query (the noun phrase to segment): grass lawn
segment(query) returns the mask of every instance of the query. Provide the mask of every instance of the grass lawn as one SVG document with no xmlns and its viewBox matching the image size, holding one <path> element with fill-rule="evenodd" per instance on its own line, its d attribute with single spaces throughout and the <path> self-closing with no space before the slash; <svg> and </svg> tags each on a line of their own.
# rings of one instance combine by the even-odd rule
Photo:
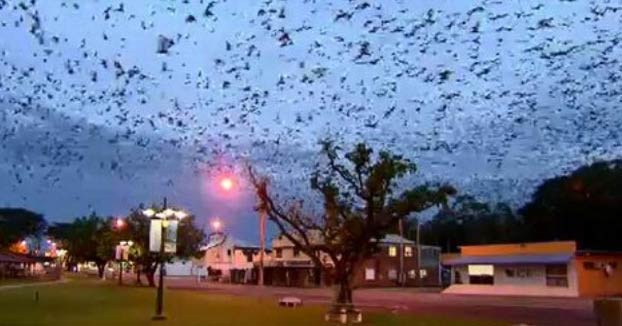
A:
<svg viewBox="0 0 622 326">
<path fill-rule="evenodd" d="M 15 278 L 17 279 L 10 278 L 12 279 L 0 279 L 0 286 L 22 284 L 28 284 L 38 282 L 45 282 L 49 280 L 42 280 L 26 278 L 25 279 Z"/>
<path fill-rule="evenodd" d="M 326 325 L 322 318 L 327 307 L 317 306 L 307 306 L 296 309 L 279 308 L 273 300 L 216 295 L 202 292 L 167 290 L 165 294 L 165 310 L 168 320 L 155 322 L 150 320 L 153 313 L 156 290 L 147 288 L 118 287 L 112 283 L 93 280 L 75 279 L 68 283 L 55 285 L 38 286 L 0 291 L 0 326 L 9 326 L 112 325 L 155 325 L 196 326 L 225 325 L 266 325 L 309 326 Z M 387 313 L 369 313 L 364 314 L 365 325 L 451 326 L 455 325 L 476 326 L 503 325 L 503 323 L 478 320 L 468 320 L 434 316 L 394 315 Z M 34 301 L 34 291 L 39 290 L 39 302 Z"/>
</svg>

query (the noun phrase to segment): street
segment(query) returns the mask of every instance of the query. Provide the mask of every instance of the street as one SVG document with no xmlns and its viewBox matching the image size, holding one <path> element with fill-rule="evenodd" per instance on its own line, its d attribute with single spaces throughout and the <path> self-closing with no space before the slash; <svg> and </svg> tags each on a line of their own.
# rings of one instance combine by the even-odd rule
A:
<svg viewBox="0 0 622 326">
<path fill-rule="evenodd" d="M 387 289 L 359 289 L 355 291 L 354 296 L 355 303 L 360 309 L 387 310 L 397 314 L 423 314 L 480 317 L 508 321 L 510 325 L 518 324 L 539 325 L 590 326 L 597 325 L 592 312 L 592 302 L 586 299 L 564 298 L 504 297 L 456 295 L 442 294 L 432 290 L 405 288 L 400 289 L 391 288 Z M 303 303 L 318 304 L 330 304 L 333 290 L 324 288 L 318 289 L 287 288 L 279 287 L 261 287 L 257 286 L 214 283 L 203 283 L 197 284 L 194 279 L 180 279 L 166 279 L 166 286 L 171 289 L 180 289 L 201 291 L 238 296 L 272 297 L 276 300 L 284 296 L 295 296 L 303 299 Z"/>
</svg>

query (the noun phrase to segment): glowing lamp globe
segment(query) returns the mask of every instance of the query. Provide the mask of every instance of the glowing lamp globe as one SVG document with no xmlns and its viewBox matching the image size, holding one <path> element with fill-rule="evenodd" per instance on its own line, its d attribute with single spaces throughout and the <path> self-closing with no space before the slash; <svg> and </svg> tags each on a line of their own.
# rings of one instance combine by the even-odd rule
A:
<svg viewBox="0 0 622 326">
<path fill-rule="evenodd" d="M 233 181 L 229 178 L 223 178 L 220 182 L 220 184 L 221 188 L 227 191 L 231 190 L 233 187 Z"/>
<path fill-rule="evenodd" d="M 219 220 L 215 220 L 210 224 L 212 224 L 212 228 L 216 231 L 220 231 L 221 227 L 222 229 L 222 224 Z"/>
</svg>

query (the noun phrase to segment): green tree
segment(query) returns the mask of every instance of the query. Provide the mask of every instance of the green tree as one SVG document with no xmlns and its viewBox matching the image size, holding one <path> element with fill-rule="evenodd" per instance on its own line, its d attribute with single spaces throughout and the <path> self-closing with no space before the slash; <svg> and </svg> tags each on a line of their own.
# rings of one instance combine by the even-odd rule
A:
<svg viewBox="0 0 622 326">
<path fill-rule="evenodd" d="M 524 228 L 520 219 L 514 213 L 510 206 L 504 203 L 488 203 L 479 201 L 468 195 L 457 196 L 449 208 L 441 210 L 430 220 L 422 223 L 420 232 L 423 243 L 440 246 L 444 252 L 457 252 L 459 245 L 467 245 L 514 242 L 524 240 Z"/>
<path fill-rule="evenodd" d="M 311 189 L 323 205 L 323 213 L 317 214 L 312 213 L 313 208 L 304 208 L 304 201 L 299 199 L 279 200 L 271 191 L 266 177 L 258 177 L 250 166 L 248 171 L 259 201 L 259 208 L 267 213 L 268 218 L 275 223 L 283 235 L 297 247 L 311 258 L 317 267 L 324 266 L 318 253 L 323 252 L 330 257 L 334 265 L 334 274 L 338 288 L 335 298 L 335 308 L 351 309 L 353 305 L 352 296 L 353 276 L 363 261 L 377 250 L 377 244 L 374 240 L 382 238 L 401 219 L 414 212 L 419 212 L 433 206 L 445 204 L 449 195 L 454 194 L 455 190 L 449 186 L 432 187 L 426 184 L 407 189 L 400 189 L 398 182 L 417 171 L 416 165 L 403 157 L 386 151 L 380 151 L 377 155 L 365 144 L 357 144 L 353 150 L 342 155 L 342 150 L 330 141 L 323 141 L 321 152 L 325 163 L 317 167 L 311 179 Z"/>
<path fill-rule="evenodd" d="M 42 215 L 36 213 L 22 208 L 0 208 L 0 249 L 5 249 L 13 244 L 31 236 L 37 236 L 42 234 L 46 227 L 46 222 Z"/>
<path fill-rule="evenodd" d="M 149 250 L 149 241 L 150 219 L 142 214 L 143 206 L 138 209 L 132 210 L 126 219 L 126 225 L 122 233 L 126 240 L 132 240 L 134 244 L 131 250 L 131 256 L 136 264 L 137 282 L 140 283 L 140 275 L 142 271 L 145 275 L 149 286 L 154 287 L 155 285 L 154 275 L 159 265 L 158 253 L 151 253 Z M 175 255 L 171 254 L 167 254 L 163 257 L 165 262 L 169 262 L 176 256 L 182 258 L 196 257 L 199 253 L 200 247 L 206 236 L 203 230 L 197 227 L 194 215 L 189 215 L 180 221 L 178 226 L 177 251 Z M 161 209 L 157 206 L 150 206 L 157 211 Z"/>
<path fill-rule="evenodd" d="M 622 159 L 604 162 L 599 162 L 586 166 L 581 167 L 567 175 L 555 177 L 547 180 L 538 186 L 530 202 L 520 209 L 526 226 L 529 240 L 536 241 L 565 240 L 576 240 L 580 248 L 587 249 L 610 250 L 622 250 L 622 242 L 620 238 L 622 231 Z"/>
<path fill-rule="evenodd" d="M 78 218 L 70 223 L 58 223 L 51 226 L 48 230 L 48 234 L 61 244 L 67 251 L 69 256 L 68 260 L 70 265 L 86 262 L 93 262 L 97 265 L 99 277 L 103 277 L 105 265 L 114 258 L 114 252 L 115 246 L 119 243 L 120 235 L 115 229 L 114 218 L 107 219 L 100 217 L 94 213 L 88 216 Z"/>
</svg>

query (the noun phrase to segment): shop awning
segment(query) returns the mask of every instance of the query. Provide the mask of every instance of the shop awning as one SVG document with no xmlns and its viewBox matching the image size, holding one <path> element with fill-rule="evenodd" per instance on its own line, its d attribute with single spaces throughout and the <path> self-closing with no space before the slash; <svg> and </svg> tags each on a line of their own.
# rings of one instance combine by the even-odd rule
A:
<svg viewBox="0 0 622 326">
<path fill-rule="evenodd" d="M 446 260 L 444 264 L 449 266 L 464 265 L 486 264 L 493 265 L 503 265 L 526 264 L 564 264 L 569 262 L 574 255 L 570 253 L 564 253 L 562 254 L 534 254 L 512 255 L 497 255 L 475 256 L 462 256 Z"/>
</svg>

